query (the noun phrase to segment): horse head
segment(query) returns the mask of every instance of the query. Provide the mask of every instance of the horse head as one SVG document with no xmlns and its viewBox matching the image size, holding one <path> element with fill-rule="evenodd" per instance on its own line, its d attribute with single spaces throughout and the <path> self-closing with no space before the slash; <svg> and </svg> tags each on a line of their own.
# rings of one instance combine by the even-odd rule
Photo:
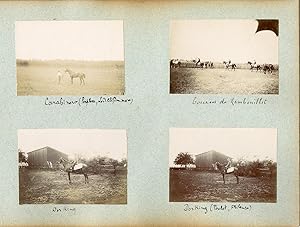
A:
<svg viewBox="0 0 300 227">
<path fill-rule="evenodd" d="M 248 64 L 251 65 L 252 65 L 252 62 L 248 61 Z"/>
<path fill-rule="evenodd" d="M 215 164 L 213 164 L 214 169 L 216 170 L 220 170 L 220 165 L 222 165 L 218 162 L 215 162 Z"/>
</svg>

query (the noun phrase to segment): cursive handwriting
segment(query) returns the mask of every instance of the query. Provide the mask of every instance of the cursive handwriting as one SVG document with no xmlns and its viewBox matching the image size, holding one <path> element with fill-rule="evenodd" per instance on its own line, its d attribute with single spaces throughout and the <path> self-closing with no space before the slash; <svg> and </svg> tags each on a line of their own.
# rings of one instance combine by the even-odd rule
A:
<svg viewBox="0 0 300 227">
<path fill-rule="evenodd" d="M 252 208 L 252 206 L 247 204 L 213 204 L 207 205 L 189 204 L 184 204 L 184 206 L 183 210 L 186 212 L 190 212 L 194 211 L 203 212 L 204 214 L 216 212 L 229 212 L 241 210 L 242 211 L 250 211 Z"/>
<path fill-rule="evenodd" d="M 86 106 L 91 104 L 94 105 L 102 104 L 107 103 L 111 104 L 120 103 L 124 103 L 131 104 L 133 103 L 133 99 L 131 98 L 122 98 L 114 96 L 108 97 L 103 97 L 101 96 L 96 98 L 90 97 L 86 97 L 82 96 L 84 97 L 74 98 L 62 98 L 64 97 L 56 98 L 52 98 L 46 97 L 45 102 L 44 100 L 44 105 L 49 106 L 58 106 L 71 105 Z"/>
<path fill-rule="evenodd" d="M 76 214 L 76 208 L 72 208 L 64 206 L 62 207 L 53 207 L 52 210 L 53 213 L 57 213 L 61 214 L 65 213 L 72 214 Z"/>
<path fill-rule="evenodd" d="M 260 98 L 234 98 L 236 97 L 229 99 L 224 98 L 218 99 L 200 99 L 196 97 L 194 97 L 192 101 L 192 104 L 195 105 L 214 105 L 218 104 L 223 105 L 230 105 L 234 106 L 239 105 L 263 105 L 267 104 L 267 99 L 259 97 Z"/>
</svg>

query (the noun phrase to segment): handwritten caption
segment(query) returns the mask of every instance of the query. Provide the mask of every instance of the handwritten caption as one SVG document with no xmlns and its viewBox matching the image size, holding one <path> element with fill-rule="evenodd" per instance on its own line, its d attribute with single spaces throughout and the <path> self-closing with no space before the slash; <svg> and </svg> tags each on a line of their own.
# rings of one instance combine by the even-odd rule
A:
<svg viewBox="0 0 300 227">
<path fill-rule="evenodd" d="M 239 204 L 234 204 L 230 205 L 224 204 L 214 204 L 206 205 L 188 204 L 184 204 L 184 206 L 183 210 L 186 212 L 203 212 L 204 214 L 217 212 L 221 213 L 222 212 L 243 211 L 249 211 L 253 208 L 252 207 L 251 205 Z"/>
<path fill-rule="evenodd" d="M 268 99 L 259 97 L 260 98 L 232 98 L 226 99 L 226 98 L 207 100 L 202 100 L 196 97 L 194 97 L 192 103 L 192 104 L 197 105 L 230 105 L 234 106 L 239 105 L 265 105 L 267 104 L 267 100 Z"/>
<path fill-rule="evenodd" d="M 114 104 L 121 103 L 132 104 L 134 99 L 130 98 L 122 98 L 114 96 L 109 97 L 105 97 L 101 96 L 96 98 L 92 97 L 86 97 L 82 96 L 84 97 L 74 98 L 62 98 L 64 97 L 56 98 L 52 98 L 46 97 L 44 103 L 44 105 L 49 106 L 65 106 L 67 105 L 72 106 L 76 105 L 80 106 L 95 105 L 108 103 L 109 104 Z"/>
<path fill-rule="evenodd" d="M 70 207 L 65 206 L 61 207 L 53 207 L 51 211 L 54 213 L 59 214 L 69 214 L 73 215 L 76 214 L 76 208 L 72 207 L 74 208 Z"/>
</svg>

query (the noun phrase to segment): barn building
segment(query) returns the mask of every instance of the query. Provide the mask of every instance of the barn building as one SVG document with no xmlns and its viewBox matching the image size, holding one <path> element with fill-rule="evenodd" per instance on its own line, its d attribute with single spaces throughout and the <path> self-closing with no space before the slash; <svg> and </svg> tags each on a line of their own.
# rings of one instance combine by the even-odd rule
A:
<svg viewBox="0 0 300 227">
<path fill-rule="evenodd" d="M 28 161 L 29 167 L 34 168 L 49 168 L 49 165 L 50 161 L 52 166 L 53 164 L 53 168 L 55 168 L 57 164 L 56 164 L 59 160 L 61 157 L 67 160 L 68 159 L 68 155 L 50 147 L 47 146 L 30 152 L 28 152 Z"/>
<path fill-rule="evenodd" d="M 196 155 L 195 156 L 195 164 L 197 169 L 202 170 L 213 170 L 213 168 L 212 164 L 216 163 L 214 162 L 227 163 L 228 158 L 232 159 L 232 158 L 221 153 L 212 150 L 207 152 L 206 152 Z"/>
</svg>

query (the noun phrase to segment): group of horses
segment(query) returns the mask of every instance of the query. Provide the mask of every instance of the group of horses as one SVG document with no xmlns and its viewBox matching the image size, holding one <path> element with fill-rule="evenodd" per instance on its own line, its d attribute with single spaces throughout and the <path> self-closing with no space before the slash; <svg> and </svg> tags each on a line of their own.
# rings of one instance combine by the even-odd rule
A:
<svg viewBox="0 0 300 227">
<path fill-rule="evenodd" d="M 214 68 L 214 63 L 211 61 L 201 61 L 200 58 L 197 58 L 191 61 L 185 61 L 177 59 L 171 59 L 170 64 L 170 68 L 178 68 L 182 67 L 187 68 L 198 68 L 202 69 L 207 68 Z M 254 62 L 248 61 L 247 65 L 248 64 L 250 65 L 250 69 L 251 71 L 262 72 L 265 74 L 267 73 L 272 74 L 275 69 L 274 65 L 272 64 L 256 64 L 255 60 Z M 235 71 L 237 68 L 237 64 L 233 63 L 232 63 L 230 59 L 229 61 L 223 61 L 223 63 L 225 70 L 231 70 Z"/>
<path fill-rule="evenodd" d="M 214 68 L 214 65 L 212 61 L 208 61 L 200 62 L 202 61 L 198 58 L 193 60 L 191 61 L 193 62 L 186 61 L 185 64 L 184 68 L 202 68 L 200 69 L 209 68 Z M 183 66 L 184 65 L 184 61 L 177 59 L 172 59 L 170 62 L 170 68 L 179 68 Z"/>
<path fill-rule="evenodd" d="M 66 69 L 64 70 L 64 74 L 61 74 L 60 70 L 59 72 L 58 70 L 58 83 L 60 83 L 62 78 L 64 75 L 65 74 L 69 75 L 69 76 L 71 80 L 71 84 L 73 84 L 73 80 L 74 78 L 78 78 L 80 81 L 80 85 L 85 85 L 85 77 L 86 77 L 85 73 L 79 72 L 75 72 L 70 69 Z"/>
<path fill-rule="evenodd" d="M 248 61 L 249 66 L 250 64 L 250 69 L 251 71 L 256 70 L 256 72 L 264 72 L 265 75 L 267 72 L 271 74 L 272 74 L 275 69 L 273 64 L 265 64 L 259 65 L 261 64 L 255 64 L 257 63 L 253 62 Z"/>
</svg>

